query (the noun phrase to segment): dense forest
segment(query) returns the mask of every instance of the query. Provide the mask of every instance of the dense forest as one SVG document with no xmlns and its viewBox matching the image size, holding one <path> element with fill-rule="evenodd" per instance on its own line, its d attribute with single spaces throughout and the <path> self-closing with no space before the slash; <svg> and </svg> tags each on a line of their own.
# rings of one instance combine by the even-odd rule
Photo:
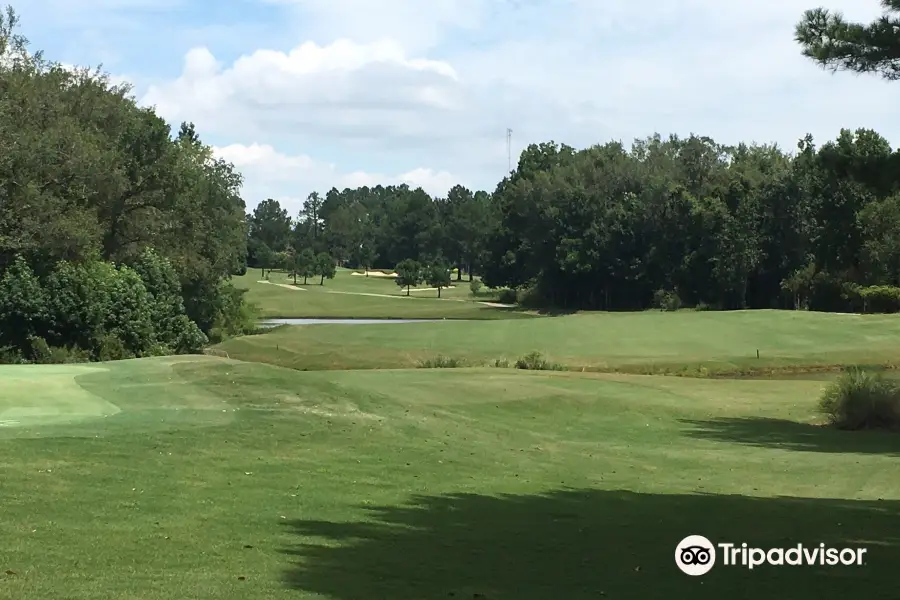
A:
<svg viewBox="0 0 900 600">
<path fill-rule="evenodd" d="M 263 200 L 248 214 L 241 195 L 242 177 L 231 164 L 216 158 L 190 122 L 175 131 L 151 109 L 138 106 L 128 86 L 114 85 L 100 70 L 69 70 L 30 51 L 10 7 L 0 18 L 0 362 L 46 362 L 111 359 L 199 351 L 205 344 L 253 330 L 253 311 L 229 279 L 249 268 L 284 269 L 296 277 L 333 277 L 336 266 L 398 269 L 405 280 L 441 279 L 454 264 L 459 278 L 476 276 L 526 306 L 616 310 L 692 307 L 702 309 L 780 308 L 851 312 L 900 311 L 900 153 L 873 130 L 841 131 L 835 140 L 817 146 L 807 135 L 791 151 L 765 144 L 721 144 L 706 136 L 651 136 L 628 145 L 615 141 L 580 150 L 552 142 L 532 144 L 521 153 L 517 166 L 490 191 L 456 186 L 438 199 L 406 185 L 311 192 L 300 214 L 292 216 L 274 200 Z M 869 25 L 851 24 L 821 8 L 806 12 L 795 36 L 805 55 L 824 67 L 900 77 L 899 0 L 884 0 L 885 16 Z"/>
<path fill-rule="evenodd" d="M 138 107 L 125 86 L 115 86 L 100 71 L 68 70 L 28 51 L 27 40 L 17 33 L 17 17 L 10 7 L 0 18 L 0 362 L 98 360 L 198 351 L 208 342 L 242 331 L 252 324 L 241 293 L 227 282 L 231 275 L 246 267 L 246 207 L 239 194 L 241 179 L 231 165 L 216 159 L 188 123 L 174 137 L 168 124 L 152 110 Z"/>
<path fill-rule="evenodd" d="M 249 217 L 249 264 L 254 267 L 279 266 L 296 253 L 326 253 L 350 266 L 390 268 L 406 258 L 425 264 L 444 262 L 481 276 L 488 286 L 519 290 L 520 300 L 538 305 L 591 309 L 634 310 L 651 307 L 788 308 L 850 312 L 900 309 L 900 155 L 876 131 L 845 131 L 818 149 L 807 135 L 791 153 L 774 146 L 749 144 L 725 146 L 707 137 L 650 137 L 627 147 L 616 141 L 578 151 L 553 142 L 531 145 L 521 154 L 517 168 L 490 193 L 456 186 L 442 199 L 403 186 L 331 190 L 322 197 L 313 192 L 300 215 L 293 219 L 273 199 L 262 202 Z"/>
</svg>

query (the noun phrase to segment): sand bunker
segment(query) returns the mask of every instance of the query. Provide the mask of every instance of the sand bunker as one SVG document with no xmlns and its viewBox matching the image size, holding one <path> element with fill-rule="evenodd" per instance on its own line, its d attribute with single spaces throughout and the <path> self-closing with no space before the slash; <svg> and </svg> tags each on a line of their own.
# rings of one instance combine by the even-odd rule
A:
<svg viewBox="0 0 900 600">
<path fill-rule="evenodd" d="M 368 271 L 368 277 L 396 278 L 399 275 L 395 272 L 387 274 L 380 271 L 372 271 Z M 366 276 L 366 273 L 354 271 L 355 272 L 350 273 L 355 276 Z"/>
</svg>

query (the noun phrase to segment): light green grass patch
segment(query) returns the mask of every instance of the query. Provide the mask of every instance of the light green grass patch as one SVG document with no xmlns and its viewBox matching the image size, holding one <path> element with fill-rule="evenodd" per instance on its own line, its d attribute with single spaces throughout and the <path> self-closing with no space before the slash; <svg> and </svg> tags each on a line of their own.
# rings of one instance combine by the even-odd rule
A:
<svg viewBox="0 0 900 600">
<path fill-rule="evenodd" d="M 83 435 L 92 436 L 156 432 L 173 428 L 221 425 L 231 420 L 236 409 L 219 395 L 215 395 L 196 387 L 191 381 L 194 370 L 210 363 L 221 364 L 229 361 L 203 356 L 179 356 L 119 361 L 87 365 L 14 365 L 0 366 L 0 437 L 51 437 L 59 435 Z"/>
<path fill-rule="evenodd" d="M 76 381 L 77 377 L 90 373 L 105 372 L 106 368 L 80 365 L 0 365 L 0 427 L 28 427 L 59 424 L 108 417 L 121 411 L 118 406 L 80 387 Z"/>
</svg>

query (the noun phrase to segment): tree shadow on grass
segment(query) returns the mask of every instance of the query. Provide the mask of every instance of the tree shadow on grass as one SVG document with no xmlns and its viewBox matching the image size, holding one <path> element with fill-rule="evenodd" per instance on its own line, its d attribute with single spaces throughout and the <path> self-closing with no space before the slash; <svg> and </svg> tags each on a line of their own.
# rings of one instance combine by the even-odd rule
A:
<svg viewBox="0 0 900 600">
<path fill-rule="evenodd" d="M 703 495 L 650 495 L 623 491 L 561 490 L 539 495 L 486 496 L 470 494 L 412 498 L 408 506 L 368 507 L 365 522 L 341 523 L 297 520 L 286 524 L 300 539 L 294 548 L 284 551 L 295 561 L 284 578 L 289 587 L 339 600 L 416 600 L 456 598 L 494 600 L 594 600 L 600 598 L 665 598 L 673 600 L 787 598 L 794 600 L 852 597 L 883 598 L 896 597 L 895 566 L 900 558 L 900 502 Z M 711 572 L 701 577 L 690 577 L 678 571 L 674 559 L 676 545 L 688 534 L 704 535 L 714 543 L 732 542 L 765 548 L 820 544 L 869 548 L 863 566 L 765 566 L 752 569 L 722 565 L 721 551 Z"/>
<path fill-rule="evenodd" d="M 900 456 L 900 434 L 881 431 L 844 431 L 830 427 L 779 419 L 755 418 L 724 418 L 705 420 L 682 420 L 681 422 L 693 427 L 687 434 L 692 437 L 703 439 L 772 448 L 802 451 L 869 454 L 880 454 Z"/>
</svg>

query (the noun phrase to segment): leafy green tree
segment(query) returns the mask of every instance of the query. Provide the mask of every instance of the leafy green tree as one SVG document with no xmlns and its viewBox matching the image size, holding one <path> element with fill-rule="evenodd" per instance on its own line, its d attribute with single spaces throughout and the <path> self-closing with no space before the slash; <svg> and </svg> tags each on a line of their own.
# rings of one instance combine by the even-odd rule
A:
<svg viewBox="0 0 900 600">
<path fill-rule="evenodd" d="M 363 207 L 357 203 L 344 203 L 331 211 L 328 215 L 323 232 L 324 244 L 327 251 L 338 262 L 342 263 L 353 256 L 355 248 L 362 244 L 363 234 Z"/>
<path fill-rule="evenodd" d="M 429 265 L 424 271 L 424 276 L 426 284 L 430 287 L 437 288 L 437 293 L 439 299 L 441 296 L 441 289 L 451 285 L 451 276 L 448 264 L 437 262 Z"/>
<path fill-rule="evenodd" d="M 334 258 L 330 255 L 328 253 L 322 252 L 315 257 L 314 266 L 314 274 L 320 276 L 320 285 L 324 285 L 324 281 L 326 278 L 331 279 L 335 277 L 336 273 L 336 267 Z"/>
<path fill-rule="evenodd" d="M 72 346 L 88 351 L 94 351 L 98 340 L 103 337 L 106 318 L 109 311 L 109 296 L 105 292 L 107 285 L 99 276 L 99 271 L 95 266 L 103 263 L 95 262 L 77 265 L 67 261 L 61 261 L 55 265 L 54 270 L 48 275 L 44 287 L 46 292 L 48 313 L 48 332 L 47 341 L 55 347 Z"/>
<path fill-rule="evenodd" d="M 277 256 L 275 252 L 267 245 L 263 242 L 259 241 L 255 250 L 256 264 L 261 270 L 263 279 L 267 277 L 267 271 L 269 272 L 276 267 Z"/>
<path fill-rule="evenodd" d="M 316 275 L 316 256 L 311 248 L 305 248 L 298 254 L 299 262 L 298 266 L 299 270 L 299 275 L 303 277 L 304 281 L 304 285 L 306 285 L 309 278 Z"/>
<path fill-rule="evenodd" d="M 282 267 L 289 277 L 292 277 L 294 285 L 297 285 L 297 277 L 302 276 L 303 268 L 301 254 L 292 249 L 291 249 L 284 252 Z"/>
<path fill-rule="evenodd" d="M 200 139 L 193 122 L 182 122 L 180 126 L 177 138 L 180 142 L 191 144 L 196 144 L 200 143 Z"/>
<path fill-rule="evenodd" d="M 278 269 L 284 270 L 286 271 L 291 269 L 293 249 L 276 252 L 274 254 L 273 265 L 276 265 Z M 271 269 L 268 274 L 271 275 Z"/>
<path fill-rule="evenodd" d="M 796 27 L 796 39 L 802 46 L 804 55 L 812 59 L 822 66 L 833 71 L 844 70 L 859 73 L 876 73 L 888 80 L 900 80 L 900 0 L 881 0 L 885 12 L 882 16 L 868 24 L 849 22 L 839 13 L 820 8 L 806 11 Z"/>
<path fill-rule="evenodd" d="M 322 216 L 323 200 L 317 192 L 311 192 L 305 201 L 301 213 L 302 220 L 306 223 L 314 250 L 320 248 L 324 225 Z"/>
<path fill-rule="evenodd" d="M 152 301 L 150 316 L 156 332 L 156 341 L 174 353 L 197 353 L 208 340 L 196 324 L 186 316 L 179 279 L 170 261 L 159 254 L 153 249 L 148 247 L 143 252 L 133 268 L 140 277 Z"/>
<path fill-rule="evenodd" d="M 137 272 L 129 267 L 123 266 L 118 269 L 112 269 L 108 278 L 110 302 L 110 311 L 107 316 L 105 330 L 110 334 L 121 340 L 128 356 L 141 357 L 157 342 L 156 328 L 153 320 L 154 308 L 154 301 Z"/>
<path fill-rule="evenodd" d="M 224 282 L 246 267 L 250 224 L 240 192 L 242 179 L 231 164 L 216 158 L 191 123 L 183 122 L 174 140 L 170 126 L 152 109 L 137 106 L 129 85 L 116 85 L 99 69 L 61 67 L 28 48 L 26 39 L 17 33 L 17 17 L 10 8 L 0 18 L 0 140 L 4 140 L 0 161 L 0 273 L 10 284 L 23 273 L 15 266 L 20 256 L 34 276 L 32 283 L 44 287 L 47 302 L 45 317 L 33 321 L 27 305 L 19 306 L 16 321 L 35 330 L 15 342 L 25 355 L 37 337 L 60 348 L 79 346 L 96 358 L 156 353 L 170 344 L 172 351 L 197 349 L 210 329 L 242 331 L 253 324 L 244 319 L 245 300 Z M 157 259 L 168 262 L 161 295 L 140 289 L 133 269 L 148 268 L 142 275 L 160 274 L 145 262 L 147 248 L 156 248 Z M 153 316 L 150 331 L 141 313 L 131 324 L 117 322 L 117 314 L 138 313 L 141 305 Z M 164 324 L 155 322 L 167 309 L 175 311 Z M 184 314 L 177 314 L 177 296 L 182 300 Z"/>
<path fill-rule="evenodd" d="M 285 250 L 290 244 L 292 229 L 292 223 L 287 210 L 282 208 L 279 202 L 273 199 L 266 199 L 259 203 L 251 215 L 249 227 L 249 238 L 259 242 L 260 247 L 265 246 L 277 252 Z M 262 266 L 258 264 L 254 266 Z"/>
<path fill-rule="evenodd" d="M 358 264 L 364 268 L 366 277 L 368 277 L 370 269 L 378 256 L 373 246 L 367 243 L 363 243 L 358 247 L 356 258 Z"/>
<path fill-rule="evenodd" d="M 43 336 L 48 310 L 48 299 L 37 277 L 23 257 L 17 256 L 0 278 L 0 347 L 7 346 L 22 348 L 28 347 L 28 340 L 33 336 Z"/>
<path fill-rule="evenodd" d="M 900 194 L 894 194 L 884 199 L 870 203 L 860 210 L 857 216 L 860 229 L 866 234 L 861 249 L 861 268 L 876 281 L 894 286 L 900 286 Z"/>
<path fill-rule="evenodd" d="M 395 268 L 397 275 L 395 282 L 398 286 L 407 290 L 407 296 L 410 296 L 410 288 L 418 286 L 422 281 L 423 277 L 422 270 L 422 265 L 418 262 L 412 259 L 404 259 L 397 264 Z"/>
</svg>

